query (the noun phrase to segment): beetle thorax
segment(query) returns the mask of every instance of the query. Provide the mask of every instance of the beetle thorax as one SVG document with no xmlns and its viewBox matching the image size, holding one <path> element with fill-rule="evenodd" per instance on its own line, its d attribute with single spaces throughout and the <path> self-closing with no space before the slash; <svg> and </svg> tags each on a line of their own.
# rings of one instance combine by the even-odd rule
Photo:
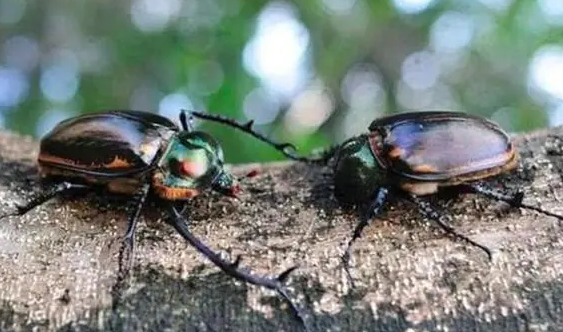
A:
<svg viewBox="0 0 563 332">
<path fill-rule="evenodd" d="M 378 162 L 370 144 L 370 141 L 381 139 L 379 135 L 375 133 L 370 133 L 372 134 L 359 136 L 351 139 L 342 144 L 337 154 L 334 169 L 335 194 L 338 200 L 343 204 L 362 203 L 369 199 L 373 194 L 383 183 L 385 179 L 386 170 Z"/>
<path fill-rule="evenodd" d="M 186 199 L 196 195 L 202 190 L 211 187 L 216 178 L 224 174 L 223 165 L 223 154 L 219 145 L 212 137 L 205 133 L 201 132 L 181 132 L 175 137 L 173 137 L 167 150 L 163 155 L 153 176 L 153 186 L 158 195 L 165 199 L 171 200 Z"/>
</svg>

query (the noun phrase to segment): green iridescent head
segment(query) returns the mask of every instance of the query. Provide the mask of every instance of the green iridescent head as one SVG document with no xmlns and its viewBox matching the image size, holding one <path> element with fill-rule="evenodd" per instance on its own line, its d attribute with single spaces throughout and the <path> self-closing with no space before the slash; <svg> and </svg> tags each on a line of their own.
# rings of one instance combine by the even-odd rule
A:
<svg viewBox="0 0 563 332">
<path fill-rule="evenodd" d="M 343 143 L 336 156 L 336 161 L 334 167 L 334 175 L 335 195 L 339 202 L 344 205 L 362 203 L 374 195 L 375 191 L 382 183 L 385 177 L 385 170 L 380 167 L 373 153 L 368 139 L 366 135 L 362 135 L 351 139 Z"/>
<path fill-rule="evenodd" d="M 183 131 L 173 138 L 167 151 L 159 162 L 159 171 L 155 173 L 153 184 L 158 194 L 162 197 L 169 200 L 178 200 L 185 199 L 195 196 L 202 190 L 209 188 L 229 196 L 236 196 L 240 189 L 232 175 L 224 169 L 224 161 L 223 150 L 217 141 L 211 135 L 197 131 L 193 132 Z"/>
</svg>

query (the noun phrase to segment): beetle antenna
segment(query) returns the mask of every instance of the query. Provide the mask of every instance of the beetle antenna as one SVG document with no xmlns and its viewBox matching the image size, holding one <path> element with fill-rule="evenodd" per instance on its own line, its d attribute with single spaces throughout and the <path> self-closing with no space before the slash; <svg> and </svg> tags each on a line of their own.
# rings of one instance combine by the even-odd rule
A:
<svg viewBox="0 0 563 332">
<path fill-rule="evenodd" d="M 472 192 L 494 199 L 498 201 L 506 202 L 512 206 L 532 210 L 541 213 L 548 216 L 554 217 L 558 219 L 563 221 L 563 216 L 541 209 L 541 208 L 523 203 L 524 193 L 519 191 L 514 195 L 508 195 L 488 187 L 482 183 L 474 183 L 472 184 L 464 184 L 463 186 L 467 188 Z"/>
<path fill-rule="evenodd" d="M 323 152 L 320 157 L 305 157 L 295 154 L 296 148 L 292 143 L 276 143 L 253 129 L 252 128 L 254 121 L 252 120 L 242 124 L 226 117 L 218 115 L 213 115 L 195 111 L 190 111 L 190 114 L 198 118 L 223 124 L 240 130 L 255 137 L 256 138 L 268 144 L 283 154 L 290 159 L 313 164 L 326 164 L 331 157 L 335 154 L 337 147 L 332 147 L 324 151 Z"/>
<path fill-rule="evenodd" d="M 281 273 L 276 277 L 272 277 L 262 276 L 250 273 L 247 269 L 240 267 L 241 260 L 240 256 L 233 262 L 226 261 L 222 258 L 210 248 L 191 233 L 186 221 L 179 213 L 172 203 L 167 205 L 170 218 L 169 221 L 179 234 L 196 249 L 227 274 L 234 278 L 254 285 L 261 286 L 274 291 L 288 304 L 291 310 L 306 331 L 309 331 L 307 324 L 302 311 L 297 307 L 288 294 L 284 284 L 291 272 L 297 268 L 296 266 L 290 268 Z"/>
<path fill-rule="evenodd" d="M 194 130 L 193 123 L 193 117 L 191 115 L 187 115 L 187 114 L 191 113 L 183 108 L 180 112 L 179 118 L 182 125 L 184 131 L 186 131 L 190 132 Z"/>
</svg>

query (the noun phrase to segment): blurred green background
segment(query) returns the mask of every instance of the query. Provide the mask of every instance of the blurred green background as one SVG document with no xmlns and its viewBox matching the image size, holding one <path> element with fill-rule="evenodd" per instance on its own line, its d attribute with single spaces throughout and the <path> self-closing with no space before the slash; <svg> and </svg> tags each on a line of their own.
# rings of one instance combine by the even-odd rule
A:
<svg viewBox="0 0 563 332">
<path fill-rule="evenodd" d="M 563 124 L 563 0 L 306 0 L 298 2 L 252 0 L 135 0 L 113 1 L 33 0 L 0 0 L 0 122 L 4 127 L 39 137 L 64 118 L 105 109 L 132 109 L 158 112 L 176 120 L 179 108 L 204 110 L 242 120 L 255 119 L 258 130 L 276 140 L 293 142 L 305 153 L 365 131 L 370 121 L 382 115 L 409 110 L 449 109 L 466 111 L 491 118 L 511 132 Z M 201 124 L 222 142 L 227 160 L 234 163 L 283 159 L 279 153 L 237 131 L 211 124 Z"/>
</svg>

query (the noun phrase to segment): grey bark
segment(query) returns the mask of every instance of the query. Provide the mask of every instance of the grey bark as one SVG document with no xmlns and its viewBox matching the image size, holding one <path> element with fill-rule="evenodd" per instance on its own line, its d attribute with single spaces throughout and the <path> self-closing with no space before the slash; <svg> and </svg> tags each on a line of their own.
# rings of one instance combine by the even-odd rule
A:
<svg viewBox="0 0 563 332">
<path fill-rule="evenodd" d="M 319 331 L 563 331 L 563 245 L 561 226 L 555 218 L 519 209 L 473 195 L 436 199 L 437 206 L 453 216 L 457 230 L 496 250 L 491 263 L 481 251 L 446 236 L 430 222 L 423 220 L 411 204 L 404 202 L 393 203 L 384 215 L 368 227 L 353 251 L 353 273 L 358 284 L 354 290 L 350 288 L 340 264 L 340 257 L 356 221 L 355 211 L 341 210 L 331 193 L 330 169 L 292 163 L 234 166 L 235 173 L 242 174 L 256 167 L 263 173 L 242 183 L 246 190 L 238 201 L 207 193 L 190 203 L 193 232 L 216 250 L 244 257 L 243 264 L 259 274 L 275 274 L 297 263 L 300 267 L 289 280 L 290 291 L 307 313 L 309 325 Z M 185 243 L 163 219 L 163 212 L 153 204 L 144 208 L 138 232 L 134 273 L 119 313 L 112 313 L 110 291 L 116 276 L 119 239 L 125 230 L 127 215 L 125 202 L 90 194 L 85 196 L 55 199 L 21 217 L 0 220 L 0 331 L 295 331 L 299 329 L 281 301 L 271 292 L 232 280 Z M 561 127 L 516 137 L 523 160 L 517 172 L 499 178 L 497 183 L 510 189 L 520 188 L 526 192 L 525 201 L 562 215 L 563 131 Z M 40 188 L 35 163 L 38 143 L 9 133 L 0 134 L 0 183 L 1 211 L 6 212 Z"/>
</svg>

